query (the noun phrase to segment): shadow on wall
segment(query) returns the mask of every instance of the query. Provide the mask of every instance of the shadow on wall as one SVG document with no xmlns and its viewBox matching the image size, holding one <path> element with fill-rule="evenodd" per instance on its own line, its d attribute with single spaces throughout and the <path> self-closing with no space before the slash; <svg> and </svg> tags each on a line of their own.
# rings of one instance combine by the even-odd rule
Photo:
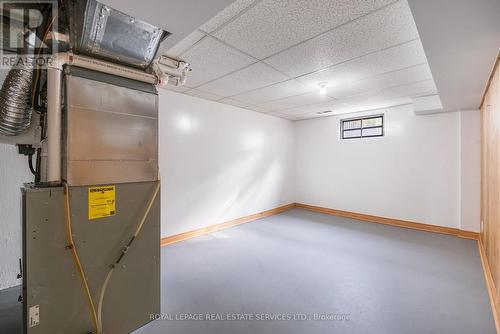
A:
<svg viewBox="0 0 500 334">
<path fill-rule="evenodd" d="M 243 208 L 254 208 L 256 202 L 271 203 L 281 188 L 279 185 L 284 182 L 284 169 L 281 162 L 270 153 L 266 154 L 260 153 L 257 146 L 249 150 L 244 150 L 236 161 L 232 158 L 232 162 L 220 170 L 214 169 L 206 170 L 203 175 L 199 175 L 200 181 L 196 186 L 185 190 L 189 197 L 186 201 L 173 205 L 167 201 L 164 207 L 167 223 L 170 215 L 189 223 L 189 230 L 224 222 L 242 216 L 237 212 Z M 205 189 L 211 189 L 212 193 L 207 197 Z M 184 232 L 184 230 L 172 231 L 172 234 Z M 168 180 L 164 180 L 164 187 L 168 187 Z M 283 204 L 275 202 L 275 206 Z M 250 210 L 248 214 L 256 213 Z"/>
</svg>

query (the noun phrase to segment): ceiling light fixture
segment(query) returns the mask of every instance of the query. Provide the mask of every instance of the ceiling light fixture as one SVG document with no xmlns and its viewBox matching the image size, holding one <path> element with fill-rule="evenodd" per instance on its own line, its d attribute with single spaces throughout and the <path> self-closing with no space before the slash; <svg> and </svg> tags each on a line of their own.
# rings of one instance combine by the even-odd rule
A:
<svg viewBox="0 0 500 334">
<path fill-rule="evenodd" d="M 327 82 L 322 82 L 318 84 L 320 88 L 319 92 L 321 96 L 322 95 L 326 95 L 327 94 L 327 90 L 328 84 Z"/>
</svg>

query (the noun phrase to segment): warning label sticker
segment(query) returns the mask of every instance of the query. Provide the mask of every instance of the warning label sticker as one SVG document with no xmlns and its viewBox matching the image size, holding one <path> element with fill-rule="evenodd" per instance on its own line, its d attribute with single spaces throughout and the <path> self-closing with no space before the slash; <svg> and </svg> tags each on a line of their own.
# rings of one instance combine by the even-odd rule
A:
<svg viewBox="0 0 500 334">
<path fill-rule="evenodd" d="M 91 220 L 105 217 L 114 216 L 116 212 L 115 197 L 115 188 L 114 184 L 109 186 L 89 187 L 88 190 L 88 214 L 89 220 Z"/>
</svg>

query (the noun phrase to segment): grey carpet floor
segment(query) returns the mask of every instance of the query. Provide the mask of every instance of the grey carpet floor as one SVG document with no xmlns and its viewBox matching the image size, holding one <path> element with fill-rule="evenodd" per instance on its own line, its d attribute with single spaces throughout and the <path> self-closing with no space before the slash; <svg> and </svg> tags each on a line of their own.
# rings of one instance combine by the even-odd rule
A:
<svg viewBox="0 0 500 334">
<path fill-rule="evenodd" d="M 164 319 L 155 321 L 138 330 L 134 334 L 189 334 L 193 333 L 228 334 L 265 333 L 282 334 L 348 333 L 393 334 L 413 333 L 488 334 L 496 333 L 476 242 L 451 236 L 368 223 L 294 209 L 282 214 L 164 247 L 162 251 L 162 310 Z M 0 333 L 9 333 L 2 330 L 6 318 L 17 319 L 11 308 L 6 314 L 4 293 L 0 293 Z M 184 320 L 190 317 L 206 319 L 208 315 L 215 320 Z M 242 317 L 254 320 L 234 320 Z"/>
</svg>

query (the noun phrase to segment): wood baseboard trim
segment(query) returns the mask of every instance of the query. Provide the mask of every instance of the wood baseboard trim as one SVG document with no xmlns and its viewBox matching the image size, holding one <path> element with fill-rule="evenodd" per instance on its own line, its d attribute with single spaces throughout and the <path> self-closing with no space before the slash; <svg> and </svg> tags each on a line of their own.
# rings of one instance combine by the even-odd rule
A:
<svg viewBox="0 0 500 334">
<path fill-rule="evenodd" d="M 497 290 L 494 282 L 489 264 L 483 242 L 480 237 L 478 240 L 478 247 L 482 265 L 489 297 L 491 305 L 493 316 L 495 323 L 497 333 L 500 333 L 500 303 L 498 297 Z"/>
<path fill-rule="evenodd" d="M 424 231 L 444 234 L 451 235 L 463 238 L 478 240 L 479 238 L 479 233 L 469 231 L 465 231 L 454 228 L 437 226 L 409 221 L 377 216 L 370 215 L 322 207 L 299 203 L 295 203 L 295 207 L 305 209 L 311 211 L 353 219 L 369 222 L 406 228 Z"/>
<path fill-rule="evenodd" d="M 423 231 L 445 234 L 468 239 L 479 240 L 479 233 L 452 228 L 432 225 L 390 218 L 364 214 L 322 207 L 299 203 L 293 203 L 282 206 L 254 214 L 246 216 L 225 222 L 186 232 L 171 236 L 165 237 L 161 239 L 161 246 L 166 246 L 170 244 L 207 234 L 256 220 L 285 212 L 293 208 L 300 208 L 311 211 L 326 214 L 369 222 L 412 229 Z"/>
<path fill-rule="evenodd" d="M 462 230 L 456 229 L 458 230 L 458 234 L 457 236 L 459 237 L 468 239 L 479 240 L 480 235 L 478 234 L 480 233 L 476 232 Z"/>
<path fill-rule="evenodd" d="M 161 241 L 161 246 L 166 246 L 173 243 L 181 241 L 200 236 L 206 234 L 212 233 L 217 231 L 235 226 L 253 221 L 263 218 L 278 214 L 286 211 L 295 207 L 294 203 L 282 206 L 268 210 L 254 214 L 235 219 L 225 222 L 190 231 L 175 235 L 162 238 Z"/>
</svg>

